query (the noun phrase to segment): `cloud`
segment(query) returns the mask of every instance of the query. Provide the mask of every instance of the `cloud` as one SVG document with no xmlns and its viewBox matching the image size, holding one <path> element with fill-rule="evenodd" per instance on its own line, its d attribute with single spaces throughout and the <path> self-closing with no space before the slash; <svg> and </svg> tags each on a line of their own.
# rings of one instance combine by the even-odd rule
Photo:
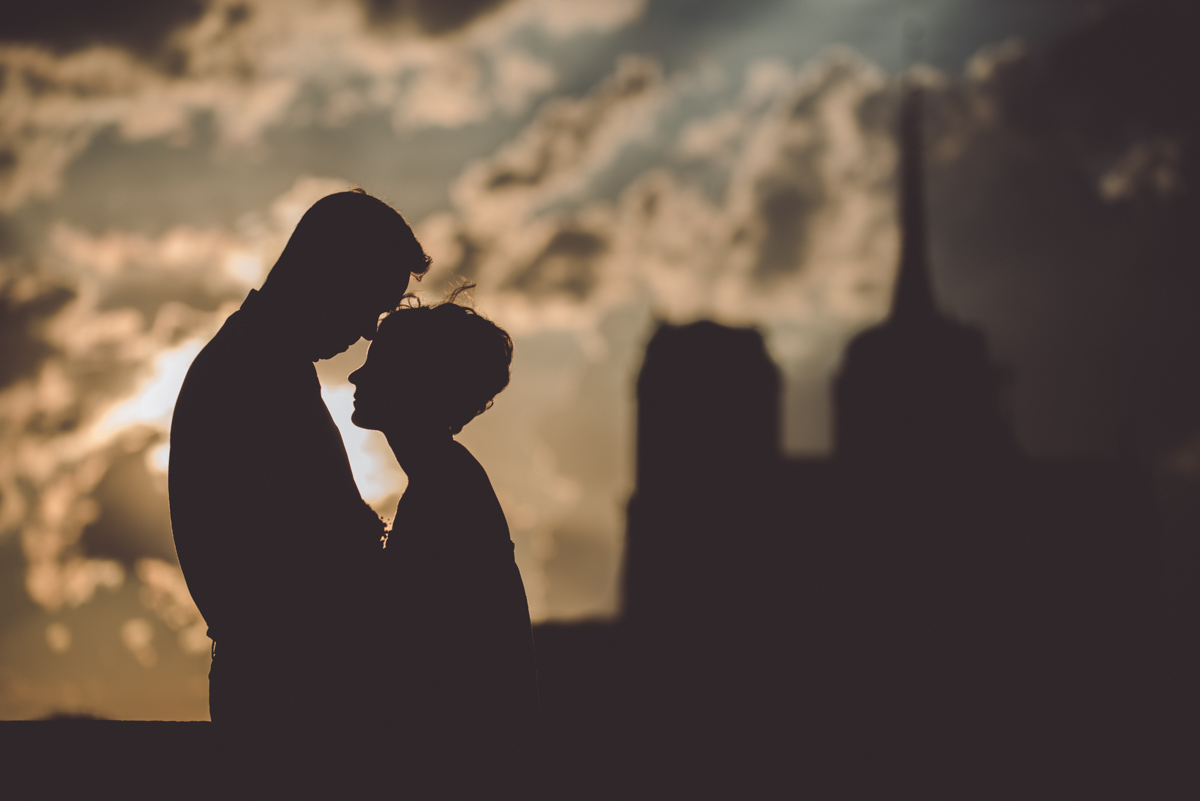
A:
<svg viewBox="0 0 1200 801">
<path fill-rule="evenodd" d="M 88 603 L 98 590 L 121 588 L 135 565 L 140 582 L 161 579 L 161 573 L 145 567 L 147 560 L 174 561 L 165 491 L 165 448 L 174 401 L 191 360 L 279 252 L 302 213 L 321 196 L 347 187 L 345 180 L 303 176 L 263 210 L 244 216 L 233 230 L 176 226 L 154 238 L 112 228 L 95 235 L 60 222 L 50 228 L 47 258 L 55 267 L 13 276 L 0 285 L 0 322 L 5 344 L 21 357 L 7 363 L 0 390 L 0 446 L 9 457 L 0 463 L 0 537 L 18 532 L 27 563 L 26 584 L 31 598 L 49 611 Z M 196 634 L 181 635 L 194 647 Z"/>
<path fill-rule="evenodd" d="M 211 643 L 207 636 L 207 627 L 187 588 L 183 574 L 173 558 L 169 561 L 152 558 L 142 558 L 136 563 L 136 573 L 141 582 L 139 596 L 143 605 L 150 610 L 173 631 L 177 633 L 178 644 L 183 652 L 191 654 L 202 654 L 210 651 Z"/>
<path fill-rule="evenodd" d="M 153 646 L 154 628 L 150 622 L 143 618 L 129 618 L 120 628 L 120 640 L 143 668 L 153 668 L 158 660 L 157 649 Z"/>
<path fill-rule="evenodd" d="M 154 237 L 113 228 L 94 234 L 59 222 L 48 230 L 49 256 L 62 282 L 28 276 L 9 280 L 0 294 L 6 340 L 25 356 L 0 391 L 0 447 L 15 457 L 0 464 L 0 493 L 4 496 L 0 536 L 19 535 L 26 562 L 26 586 L 31 598 L 49 612 L 94 602 L 97 593 L 135 582 L 144 607 L 173 631 L 183 653 L 205 654 L 209 646 L 205 623 L 192 602 L 175 559 L 166 494 L 167 439 L 174 402 L 190 362 L 251 285 L 259 282 L 304 212 L 320 197 L 348 186 L 342 179 L 303 176 L 261 210 L 244 215 L 231 229 L 175 226 Z M 346 436 L 347 447 L 365 496 L 386 513 L 404 487 L 404 478 L 379 435 L 350 425 L 350 386 L 332 386 L 325 395 Z M 122 627 L 123 642 L 144 667 L 156 665 L 160 649 L 146 620 Z"/>
<path fill-rule="evenodd" d="M 70 649 L 72 638 L 70 629 L 63 624 L 56 622 L 47 626 L 45 631 L 46 641 L 50 650 L 59 655 L 65 654 Z"/>
<path fill-rule="evenodd" d="M 1109 200 L 1170 195 L 1186 184 L 1182 172 L 1196 169 L 1188 153 L 1200 128 L 1200 113 L 1192 103 L 1181 101 L 1178 78 L 1200 72 L 1200 55 L 1190 43 L 1200 30 L 1200 9 L 1191 3 L 1155 0 L 1144 3 L 1115 3 L 1097 9 L 1086 22 L 1051 47 L 1029 48 L 1013 43 L 983 51 L 973 59 L 967 80 L 953 92 L 987 115 L 981 121 L 1002 125 L 1012 134 L 1059 145 L 1061 153 L 1082 172 L 1092 177 L 1097 192 Z"/>
<path fill-rule="evenodd" d="M 591 331 L 602 315 L 640 293 L 671 319 L 713 316 L 742 321 L 804 315 L 851 327 L 878 316 L 885 307 L 895 241 L 892 189 L 895 149 L 891 129 L 881 122 L 895 97 L 880 73 L 847 51 L 834 49 L 797 73 L 774 61 L 754 64 L 732 106 L 687 121 L 667 153 L 654 136 L 682 91 L 701 92 L 677 77 L 667 81 L 653 61 L 629 58 L 586 96 L 547 103 L 527 128 L 494 155 L 468 166 L 453 188 L 454 212 L 425 221 L 420 232 L 439 262 L 470 276 L 517 330 L 556 324 Z M 595 199 L 595 186 L 638 144 L 648 151 L 647 166 L 610 202 Z M 665 165 L 673 159 L 719 177 L 720 192 Z"/>
<path fill-rule="evenodd" d="M 161 444 L 150 438 L 140 449 L 114 455 L 103 477 L 92 491 L 91 496 L 98 506 L 99 514 L 81 533 L 79 543 L 80 551 L 88 557 L 115 560 L 128 570 L 141 558 L 152 555 L 158 558 L 174 561 L 175 557 L 166 487 L 162 474 L 148 457 L 147 451 Z M 175 401 L 170 397 L 168 411 Z"/>
<path fill-rule="evenodd" d="M 121 387 L 132 366 L 117 359 L 100 359 L 124 368 L 126 375 L 104 372 L 94 380 L 88 358 L 119 349 L 119 341 L 136 331 L 136 322 L 123 312 L 103 314 L 75 326 L 63 322 L 78 318 L 80 307 L 88 301 L 55 283 L 24 278 L 9 285 L 8 300 L 24 299 L 7 321 L 25 326 L 9 328 L 17 342 L 36 343 L 25 354 L 42 357 L 40 362 L 30 361 L 0 393 L 0 444 L 7 456 L 0 466 L 0 495 L 4 500 L 0 514 L 0 537 L 18 529 L 28 563 L 27 588 L 32 598 L 49 610 L 86 603 L 100 586 L 114 589 L 124 582 L 124 570 L 113 560 L 87 558 L 78 552 L 77 543 L 82 530 L 100 513 L 90 494 L 103 475 L 108 455 L 96 451 L 81 432 L 80 421 L 102 404 L 104 385 Z M 30 312 L 39 308 L 55 312 L 47 318 Z M 70 330 L 72 336 L 64 339 L 63 330 Z"/>
<path fill-rule="evenodd" d="M 481 16 L 493 12 L 509 0 L 464 0 L 452 3 L 438 2 L 434 0 L 361 0 L 369 21 L 374 25 L 392 25 L 413 20 L 425 32 L 436 35 L 450 33 L 460 30 Z"/>
<path fill-rule="evenodd" d="M 0 12 L 0 41 L 37 43 L 59 52 L 73 51 L 97 44 L 117 45 L 144 56 L 158 56 L 175 30 L 194 21 L 204 12 L 205 3 L 198 0 L 186 0 L 182 2 L 161 2 L 157 0 L 113 0 L 100 4 L 78 0 L 73 2 L 6 4 Z"/>
<path fill-rule="evenodd" d="M 645 5 L 644 0 L 609 0 L 603 3 L 573 3 L 556 0 L 535 0 L 531 2 L 516 0 L 459 0 L 455 2 L 440 2 L 436 0 L 361 0 L 370 23 L 386 28 L 412 22 L 423 31 L 435 35 L 455 33 L 472 26 L 495 25 L 500 28 L 517 27 L 532 19 L 537 19 L 539 25 L 552 34 L 566 36 L 588 30 L 609 31 L 641 14 Z"/>
<path fill-rule="evenodd" d="M 490 234 L 562 197 L 580 194 L 597 172 L 610 164 L 630 142 L 650 134 L 669 92 L 658 65 L 647 58 L 623 57 L 612 74 L 582 98 L 557 98 L 540 109 L 534 121 L 495 155 L 470 165 L 455 183 L 452 195 L 457 206 L 470 215 L 472 225 Z"/>
<path fill-rule="evenodd" d="M 879 71 L 847 51 L 835 48 L 798 71 L 778 62 L 755 63 L 747 71 L 742 90 L 729 99 L 690 74 L 664 76 L 658 64 L 643 58 L 625 59 L 589 92 L 547 103 L 509 144 L 465 168 L 452 193 L 454 209 L 421 221 L 417 233 L 434 258 L 435 272 L 424 282 L 436 288 L 452 270 L 477 281 L 480 309 L 511 331 L 516 341 L 513 382 L 495 408 L 463 433 L 484 463 L 509 466 L 492 476 L 511 519 L 534 616 L 594 614 L 615 609 L 623 521 L 618 504 L 632 489 L 630 386 L 655 314 L 679 322 L 710 316 L 727 322 L 782 326 L 800 318 L 812 329 L 848 333 L 884 314 L 895 264 L 894 184 L 895 149 L 889 115 L 897 94 Z M 837 333 L 817 340 L 819 353 L 808 357 L 829 370 L 836 360 Z M 596 187 L 612 180 L 617 165 L 629 179 L 607 200 Z M 598 573 L 582 585 L 575 573 L 585 553 Z M 691 113 L 679 114 L 685 93 Z"/>
<path fill-rule="evenodd" d="M 1183 147 L 1180 139 L 1163 136 L 1157 136 L 1147 140 L 1134 143 L 1124 155 L 1119 158 L 1099 180 L 1099 192 L 1104 199 L 1115 202 L 1150 198 L 1169 199 L 1184 190 L 1180 166 Z"/>
<path fill-rule="evenodd" d="M 623 0 L 601 4 L 575 4 L 562 0 L 510 0 L 483 14 L 455 16 L 420 3 L 408 4 L 420 19 L 437 20 L 440 36 L 431 37 L 415 26 L 372 27 L 358 1 L 211 0 L 198 18 L 181 17 L 164 45 L 173 55 L 169 68 L 144 60 L 123 47 L 106 42 L 62 54 L 28 43 L 0 45 L 0 65 L 5 77 L 0 89 L 0 210 L 12 210 L 32 199 L 52 197 L 59 191 L 64 170 L 102 132 L 114 128 L 125 141 L 162 140 L 188 142 L 199 119 L 212 120 L 219 152 L 254 152 L 266 130 L 283 125 L 342 125 L 362 114 L 385 111 L 398 128 L 463 125 L 483 120 L 495 113 L 518 114 L 554 82 L 549 67 L 511 42 L 520 31 L 538 30 L 555 37 L 573 36 L 587 30 L 611 30 L 637 17 L 643 9 L 640 0 Z"/>
<path fill-rule="evenodd" d="M 41 330 L 44 323 L 74 298 L 74 292 L 67 286 L 42 283 L 30 275 L 6 281 L 0 288 L 0 390 L 34 373 L 43 361 L 53 355 L 54 349 L 44 337 Z"/>
</svg>

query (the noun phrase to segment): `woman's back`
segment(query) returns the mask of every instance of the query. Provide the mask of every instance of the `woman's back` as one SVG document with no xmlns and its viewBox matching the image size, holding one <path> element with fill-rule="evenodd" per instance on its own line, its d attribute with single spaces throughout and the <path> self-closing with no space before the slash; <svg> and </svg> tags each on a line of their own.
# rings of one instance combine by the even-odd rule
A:
<svg viewBox="0 0 1200 801">
<path fill-rule="evenodd" d="M 522 782 L 538 720 L 536 669 L 527 601 L 504 514 L 483 468 L 463 446 L 452 442 L 437 471 L 410 485 L 397 508 L 396 518 L 384 551 L 385 618 L 391 620 L 385 641 L 391 686 L 384 688 L 389 717 L 399 736 L 397 743 L 423 771 L 432 768 L 447 781 Z"/>
</svg>

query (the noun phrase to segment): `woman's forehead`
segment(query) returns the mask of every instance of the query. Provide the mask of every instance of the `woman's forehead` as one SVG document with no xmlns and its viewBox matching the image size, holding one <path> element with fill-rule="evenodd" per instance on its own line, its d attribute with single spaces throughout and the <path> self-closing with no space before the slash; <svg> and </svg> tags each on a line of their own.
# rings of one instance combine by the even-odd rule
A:
<svg viewBox="0 0 1200 801">
<path fill-rule="evenodd" d="M 379 328 L 379 334 L 390 339 L 409 339 L 415 336 L 420 326 L 412 319 L 414 312 L 400 311 L 393 312 L 382 319 Z"/>
<path fill-rule="evenodd" d="M 392 315 L 384 320 L 379 327 L 372 345 L 372 352 L 377 348 L 384 352 L 380 355 L 398 356 L 407 352 L 411 354 L 425 339 L 421 326 L 410 320 L 397 319 L 406 316 L 401 312 Z"/>
</svg>

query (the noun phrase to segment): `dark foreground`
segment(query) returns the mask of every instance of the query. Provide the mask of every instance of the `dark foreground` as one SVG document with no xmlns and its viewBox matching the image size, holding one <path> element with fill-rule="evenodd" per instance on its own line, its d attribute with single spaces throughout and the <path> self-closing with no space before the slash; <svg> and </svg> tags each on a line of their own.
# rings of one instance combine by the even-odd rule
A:
<svg viewBox="0 0 1200 801">
<path fill-rule="evenodd" d="M 212 763 L 212 725 L 207 722 L 122 721 L 79 719 L 49 720 L 0 722 L 0 761 L 3 777 L 0 781 L 0 795 L 9 799 L 83 799 L 103 797 L 134 799 L 200 798 L 206 794 L 205 766 Z"/>
<path fill-rule="evenodd" d="M 986 732 L 983 711 L 962 710 L 956 730 L 929 728 L 947 717 L 918 711 L 903 724 L 885 709 L 864 713 L 829 685 L 836 708 L 821 702 L 823 691 L 796 674 L 791 692 L 779 692 L 782 676 L 764 683 L 763 691 L 739 690 L 735 705 L 718 687 L 700 688 L 681 706 L 671 700 L 668 685 L 688 682 L 681 674 L 653 688 L 643 682 L 648 666 L 631 659 L 619 625 L 538 626 L 539 663 L 546 734 L 538 761 L 544 799 L 786 798 L 791 799 L 1065 799 L 1173 801 L 1200 797 L 1195 768 L 1200 760 L 1194 692 L 1193 672 L 1150 671 L 1160 680 L 1134 691 L 1118 684 L 1093 688 L 1084 704 L 1044 698 L 1029 706 L 1004 730 Z M 115 797 L 126 799 L 239 798 L 237 777 L 221 776 L 221 760 L 211 723 L 58 719 L 0 723 L 0 797 L 13 799 Z M 369 798 L 407 798 L 402 785 L 367 793 Z"/>
</svg>

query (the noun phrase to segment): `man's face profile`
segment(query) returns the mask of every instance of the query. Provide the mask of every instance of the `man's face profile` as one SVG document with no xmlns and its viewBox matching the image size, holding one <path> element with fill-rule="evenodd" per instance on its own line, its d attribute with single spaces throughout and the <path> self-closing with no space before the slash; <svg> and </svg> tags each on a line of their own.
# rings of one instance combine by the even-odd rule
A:
<svg viewBox="0 0 1200 801">
<path fill-rule="evenodd" d="M 313 351 L 314 361 L 331 358 L 344 352 L 363 338 L 369 341 L 373 339 L 381 317 L 398 306 L 409 285 L 410 265 L 401 265 L 393 258 L 373 270 L 376 280 L 354 285 L 344 286 L 340 303 L 332 303 L 328 293 L 323 299 L 325 307 L 323 324 Z"/>
<path fill-rule="evenodd" d="M 335 311 L 330 314 L 325 327 L 325 334 L 316 345 L 313 355 L 313 360 L 329 359 L 346 351 L 361 338 L 370 340 L 373 336 L 381 312 L 365 310 L 358 310 L 353 312 Z"/>
<path fill-rule="evenodd" d="M 313 361 L 332 358 L 346 351 L 361 338 L 373 338 L 380 316 L 398 307 L 412 275 L 424 275 L 430 262 L 401 216 L 383 202 L 364 193 L 350 191 L 330 195 L 317 202 L 304 214 L 262 290 L 280 299 L 280 308 L 296 318 L 286 323 L 295 348 Z M 272 282 L 277 270 L 279 280 Z"/>
<path fill-rule="evenodd" d="M 388 292 L 379 291 L 371 293 L 351 293 L 338 304 L 330 303 L 326 308 L 321 325 L 313 344 L 312 355 L 314 361 L 331 358 L 344 352 L 363 338 L 369 341 L 374 337 L 380 317 L 398 304 L 403 292 Z"/>
</svg>

